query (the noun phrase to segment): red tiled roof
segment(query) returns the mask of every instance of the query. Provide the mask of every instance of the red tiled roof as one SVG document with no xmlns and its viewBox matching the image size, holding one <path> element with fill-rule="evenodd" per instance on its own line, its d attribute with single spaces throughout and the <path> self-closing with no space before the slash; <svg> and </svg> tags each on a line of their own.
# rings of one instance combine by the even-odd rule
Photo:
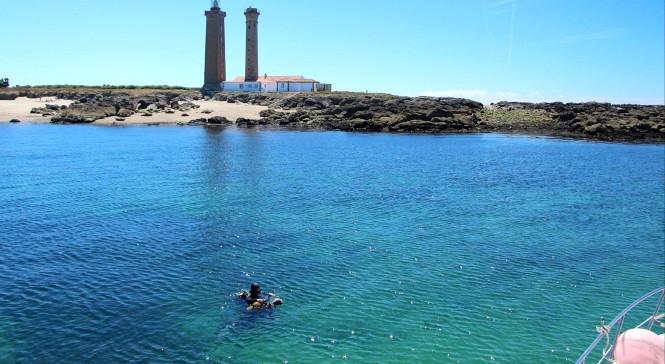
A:
<svg viewBox="0 0 665 364">
<path fill-rule="evenodd" d="M 257 80 L 257 82 L 293 82 L 314 83 L 319 83 L 317 80 L 304 78 L 304 76 L 295 75 L 291 76 L 260 76 Z M 245 82 L 245 78 L 243 76 L 239 76 L 234 79 L 230 82 Z"/>
</svg>

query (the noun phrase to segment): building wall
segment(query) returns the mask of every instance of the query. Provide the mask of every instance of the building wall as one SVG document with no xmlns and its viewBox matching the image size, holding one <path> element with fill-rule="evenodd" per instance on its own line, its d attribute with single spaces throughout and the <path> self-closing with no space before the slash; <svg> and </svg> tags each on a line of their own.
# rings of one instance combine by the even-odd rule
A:
<svg viewBox="0 0 665 364">
<path fill-rule="evenodd" d="M 231 92 L 310 92 L 323 91 L 318 88 L 319 83 L 307 82 L 284 82 L 279 81 L 275 82 L 223 82 L 223 90 Z M 330 90 L 328 85 L 328 91 Z"/>
<path fill-rule="evenodd" d="M 224 91 L 239 92 L 258 92 L 262 91 L 260 82 L 224 82 Z"/>
<path fill-rule="evenodd" d="M 277 92 L 314 92 L 316 84 L 311 82 L 281 82 L 277 81 Z"/>
<path fill-rule="evenodd" d="M 277 92 L 277 83 L 275 82 L 262 82 L 261 84 L 262 88 L 262 91 L 267 92 Z"/>
</svg>

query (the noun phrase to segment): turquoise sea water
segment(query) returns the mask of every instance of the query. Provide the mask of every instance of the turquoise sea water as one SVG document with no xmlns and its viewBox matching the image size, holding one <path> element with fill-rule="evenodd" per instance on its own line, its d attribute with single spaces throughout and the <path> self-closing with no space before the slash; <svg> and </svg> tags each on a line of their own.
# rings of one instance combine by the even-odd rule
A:
<svg viewBox="0 0 665 364">
<path fill-rule="evenodd" d="M 498 135 L 438 136 L 275 131 L 208 130 L 201 128 L 112 128 L 89 126 L 0 125 L 0 363 L 259 363 L 430 363 L 562 363 L 574 360 L 592 340 L 601 317 L 609 319 L 640 295 L 665 283 L 664 145 L 626 145 Z M 287 303 L 273 312 L 249 313 L 230 295 L 254 281 L 280 294 Z"/>
</svg>

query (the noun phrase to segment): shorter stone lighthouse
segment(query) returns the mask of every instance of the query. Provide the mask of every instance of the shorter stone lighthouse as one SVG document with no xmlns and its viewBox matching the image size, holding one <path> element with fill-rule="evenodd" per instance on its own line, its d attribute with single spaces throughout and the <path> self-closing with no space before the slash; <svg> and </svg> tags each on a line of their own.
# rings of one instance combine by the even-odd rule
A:
<svg viewBox="0 0 665 364">
<path fill-rule="evenodd" d="M 209 11 L 205 12 L 207 22 L 206 25 L 205 66 L 204 82 L 203 91 L 207 93 L 214 93 L 223 89 L 223 83 L 226 79 L 225 46 L 225 21 L 226 13 L 220 9 L 218 0 L 214 0 Z"/>
<path fill-rule="evenodd" d="M 246 53 L 245 82 L 254 82 L 258 80 L 259 71 L 258 68 L 258 18 L 260 14 L 257 8 L 250 7 L 245 11 L 246 21 Z"/>
</svg>

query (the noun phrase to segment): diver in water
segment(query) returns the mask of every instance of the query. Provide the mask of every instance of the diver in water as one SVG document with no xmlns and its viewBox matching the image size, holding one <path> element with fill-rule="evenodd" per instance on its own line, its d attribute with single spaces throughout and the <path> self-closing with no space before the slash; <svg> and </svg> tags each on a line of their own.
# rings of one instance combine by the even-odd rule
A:
<svg viewBox="0 0 665 364">
<path fill-rule="evenodd" d="M 246 300 L 248 304 L 252 304 L 256 302 L 261 302 L 261 304 L 264 300 L 261 296 L 262 288 L 257 284 L 259 283 L 251 283 L 249 294 Z"/>
<path fill-rule="evenodd" d="M 269 299 L 263 298 L 261 294 L 262 290 L 258 283 L 252 283 L 249 291 L 243 290 L 239 293 L 237 295 L 239 298 L 244 299 L 247 304 L 249 309 L 273 308 L 276 306 L 283 304 L 283 300 L 272 293 L 268 293 Z"/>
</svg>

